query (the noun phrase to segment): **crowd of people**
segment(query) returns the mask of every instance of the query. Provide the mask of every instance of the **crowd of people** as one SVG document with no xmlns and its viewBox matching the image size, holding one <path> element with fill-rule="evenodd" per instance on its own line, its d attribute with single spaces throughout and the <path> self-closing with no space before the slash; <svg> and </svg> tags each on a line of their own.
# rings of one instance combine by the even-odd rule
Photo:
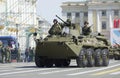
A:
<svg viewBox="0 0 120 78">
<path fill-rule="evenodd" d="M 16 48 L 18 49 L 14 48 L 14 54 L 13 51 L 10 47 L 9 45 L 5 45 L 1 42 L 3 41 L 0 41 L 0 63 L 10 63 L 14 61 L 12 60 L 16 60 L 16 62 L 33 62 L 34 61 L 35 51 L 34 53 L 34 48 L 35 47 L 31 48 L 32 47 L 26 48 L 24 52 L 21 51 L 20 48 Z M 23 55 L 20 54 L 24 53 L 23 54 Z M 22 57 L 24 58 L 21 58 Z"/>
</svg>

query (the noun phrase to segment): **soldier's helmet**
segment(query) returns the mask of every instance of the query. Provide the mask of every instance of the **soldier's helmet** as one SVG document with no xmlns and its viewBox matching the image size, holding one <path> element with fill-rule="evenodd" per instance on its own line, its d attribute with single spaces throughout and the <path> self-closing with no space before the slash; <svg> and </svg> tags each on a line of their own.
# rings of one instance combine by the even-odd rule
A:
<svg viewBox="0 0 120 78">
<path fill-rule="evenodd" d="M 87 22 L 86 20 L 84 23 L 85 26 L 85 24 L 89 24 L 88 20 Z"/>
<path fill-rule="evenodd" d="M 67 19 L 66 22 L 71 23 L 71 20 L 69 19 Z"/>
<path fill-rule="evenodd" d="M 53 22 L 58 22 L 57 19 L 54 19 Z"/>
</svg>

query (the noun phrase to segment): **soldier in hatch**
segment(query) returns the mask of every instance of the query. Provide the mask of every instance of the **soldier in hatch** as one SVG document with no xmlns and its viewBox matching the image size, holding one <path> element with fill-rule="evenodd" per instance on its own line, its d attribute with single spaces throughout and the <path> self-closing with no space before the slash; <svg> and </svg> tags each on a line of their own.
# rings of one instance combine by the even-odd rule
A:
<svg viewBox="0 0 120 78">
<path fill-rule="evenodd" d="M 82 29 L 82 34 L 86 36 L 90 35 L 91 31 L 92 32 L 90 27 L 88 26 L 89 24 L 86 20 L 84 23 L 84 27 Z"/>
<path fill-rule="evenodd" d="M 53 22 L 54 23 L 50 29 L 49 32 L 50 35 L 61 35 L 62 29 L 61 25 L 58 23 L 57 19 L 54 19 Z"/>
</svg>

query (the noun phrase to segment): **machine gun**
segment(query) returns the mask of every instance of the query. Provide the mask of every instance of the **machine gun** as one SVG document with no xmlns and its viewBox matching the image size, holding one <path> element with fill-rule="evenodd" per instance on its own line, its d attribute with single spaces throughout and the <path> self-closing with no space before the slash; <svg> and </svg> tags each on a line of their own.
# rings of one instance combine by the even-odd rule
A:
<svg viewBox="0 0 120 78">
<path fill-rule="evenodd" d="M 94 25 L 93 24 L 88 27 L 89 28 L 90 28 Z"/>
<path fill-rule="evenodd" d="M 62 21 L 65 25 L 70 25 L 62 19 L 60 17 L 56 15 L 56 17 Z"/>
</svg>

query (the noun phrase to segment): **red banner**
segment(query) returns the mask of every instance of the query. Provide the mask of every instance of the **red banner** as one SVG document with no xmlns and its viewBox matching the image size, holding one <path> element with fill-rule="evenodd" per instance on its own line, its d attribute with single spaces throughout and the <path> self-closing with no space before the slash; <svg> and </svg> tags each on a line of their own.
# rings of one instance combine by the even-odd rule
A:
<svg viewBox="0 0 120 78">
<path fill-rule="evenodd" d="M 117 28 L 117 21 L 118 20 L 114 19 L 114 26 L 113 24 L 114 27 L 112 28 Z"/>
</svg>

